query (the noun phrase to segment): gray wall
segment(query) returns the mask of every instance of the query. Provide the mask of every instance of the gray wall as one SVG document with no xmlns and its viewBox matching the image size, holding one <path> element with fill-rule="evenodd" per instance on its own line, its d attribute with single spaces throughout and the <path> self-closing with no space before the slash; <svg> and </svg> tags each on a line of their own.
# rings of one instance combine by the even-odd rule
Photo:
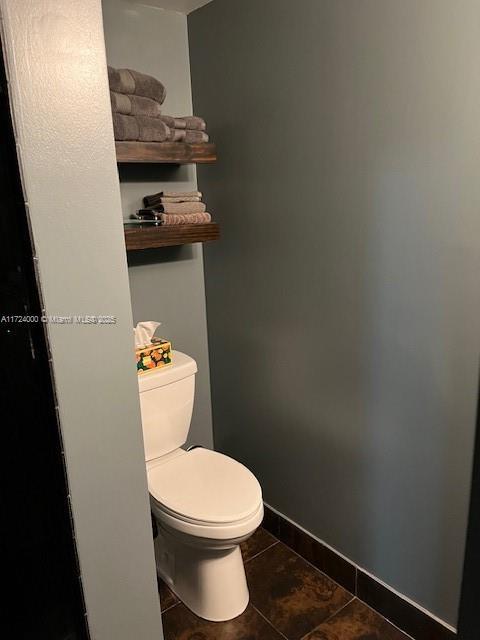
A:
<svg viewBox="0 0 480 640">
<path fill-rule="evenodd" d="M 162 638 L 135 366 L 133 362 L 132 321 L 109 99 L 100 0 L 0 0 L 3 36 L 20 162 L 46 315 L 113 315 L 118 319 L 114 325 L 47 324 L 78 554 L 91 638 L 97 640 L 155 640 Z"/>
<path fill-rule="evenodd" d="M 269 503 L 393 587 L 452 624 L 456 622 L 470 477 L 479 350 L 480 190 L 479 170 L 480 76 L 480 4 L 471 0 L 301 0 L 217 0 L 188 16 L 194 107 L 206 117 L 219 149 L 218 173 L 199 172 L 200 185 L 222 227 L 223 239 L 208 252 L 206 274 L 215 446 L 245 462 L 258 475 Z"/>
<path fill-rule="evenodd" d="M 144 252 L 129 257 L 129 275 L 134 321 L 155 320 L 163 322 L 157 333 L 173 341 L 174 347 L 194 357 L 198 364 L 194 413 L 188 442 L 212 447 L 212 425 L 202 246 L 192 245 L 181 248 Z M 157 76 L 167 87 L 167 96 L 163 110 L 164 114 L 183 115 L 192 113 L 190 73 L 186 15 L 152 7 L 145 3 L 128 0 L 103 0 L 104 27 L 108 61 L 112 66 L 133 68 Z M 120 168 L 122 208 L 125 220 L 142 205 L 142 196 L 165 188 L 179 191 L 197 189 L 195 165 L 176 167 L 156 165 L 125 165 Z"/>
</svg>

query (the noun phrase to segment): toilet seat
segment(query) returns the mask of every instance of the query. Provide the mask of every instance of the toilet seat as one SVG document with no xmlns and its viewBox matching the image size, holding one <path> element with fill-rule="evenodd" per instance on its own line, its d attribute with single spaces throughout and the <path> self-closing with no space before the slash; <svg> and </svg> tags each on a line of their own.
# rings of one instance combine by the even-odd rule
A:
<svg viewBox="0 0 480 640">
<path fill-rule="evenodd" d="M 148 486 L 153 508 L 159 520 L 184 533 L 215 538 L 226 538 L 235 537 L 250 529 L 263 513 L 263 507 L 261 487 L 253 474 L 242 464 L 220 453 L 201 448 L 196 448 L 190 451 L 182 453 L 156 465 L 152 465 L 147 469 Z"/>
</svg>

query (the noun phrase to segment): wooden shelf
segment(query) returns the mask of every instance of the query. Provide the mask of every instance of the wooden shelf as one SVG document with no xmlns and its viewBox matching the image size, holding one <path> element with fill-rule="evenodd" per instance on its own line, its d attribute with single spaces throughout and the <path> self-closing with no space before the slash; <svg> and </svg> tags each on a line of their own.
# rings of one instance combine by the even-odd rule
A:
<svg viewBox="0 0 480 640">
<path fill-rule="evenodd" d="M 128 227 L 124 228 L 126 247 L 127 251 L 156 248 L 211 241 L 218 239 L 220 235 L 220 229 L 218 224 L 212 222 L 204 224 L 190 224 L 165 226 L 143 225 Z"/>
<path fill-rule="evenodd" d="M 178 164 L 201 163 L 211 163 L 216 161 L 216 149 L 214 143 L 207 143 L 189 144 L 181 142 L 127 142 L 115 141 L 116 149 L 117 163 L 163 163 Z"/>
</svg>

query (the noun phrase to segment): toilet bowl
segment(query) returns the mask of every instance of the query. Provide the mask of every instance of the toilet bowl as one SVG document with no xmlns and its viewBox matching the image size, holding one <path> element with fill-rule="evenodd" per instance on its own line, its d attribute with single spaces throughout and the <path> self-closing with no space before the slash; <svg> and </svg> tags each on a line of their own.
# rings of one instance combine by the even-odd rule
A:
<svg viewBox="0 0 480 640">
<path fill-rule="evenodd" d="M 158 535 L 155 541 L 155 555 L 158 574 L 187 607 L 200 617 L 213 621 L 225 621 L 240 615 L 246 608 L 249 598 L 243 562 L 239 545 L 253 533 L 263 520 L 263 505 L 261 488 L 255 476 L 242 464 L 223 454 L 203 448 L 195 448 L 188 451 L 181 448 L 188 433 L 193 406 L 195 362 L 185 354 L 174 352 L 172 366 L 145 374 L 139 378 L 140 401 L 151 509 L 158 526 Z"/>
</svg>

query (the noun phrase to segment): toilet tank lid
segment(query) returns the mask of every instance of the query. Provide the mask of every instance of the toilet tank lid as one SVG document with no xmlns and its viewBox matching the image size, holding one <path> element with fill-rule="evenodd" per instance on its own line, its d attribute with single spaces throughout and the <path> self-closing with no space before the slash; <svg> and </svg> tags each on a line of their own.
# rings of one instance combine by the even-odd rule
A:
<svg viewBox="0 0 480 640">
<path fill-rule="evenodd" d="M 172 350 L 172 364 L 149 371 L 138 376 L 139 393 L 167 385 L 193 375 L 197 372 L 197 365 L 194 359 L 180 351 Z"/>
</svg>

